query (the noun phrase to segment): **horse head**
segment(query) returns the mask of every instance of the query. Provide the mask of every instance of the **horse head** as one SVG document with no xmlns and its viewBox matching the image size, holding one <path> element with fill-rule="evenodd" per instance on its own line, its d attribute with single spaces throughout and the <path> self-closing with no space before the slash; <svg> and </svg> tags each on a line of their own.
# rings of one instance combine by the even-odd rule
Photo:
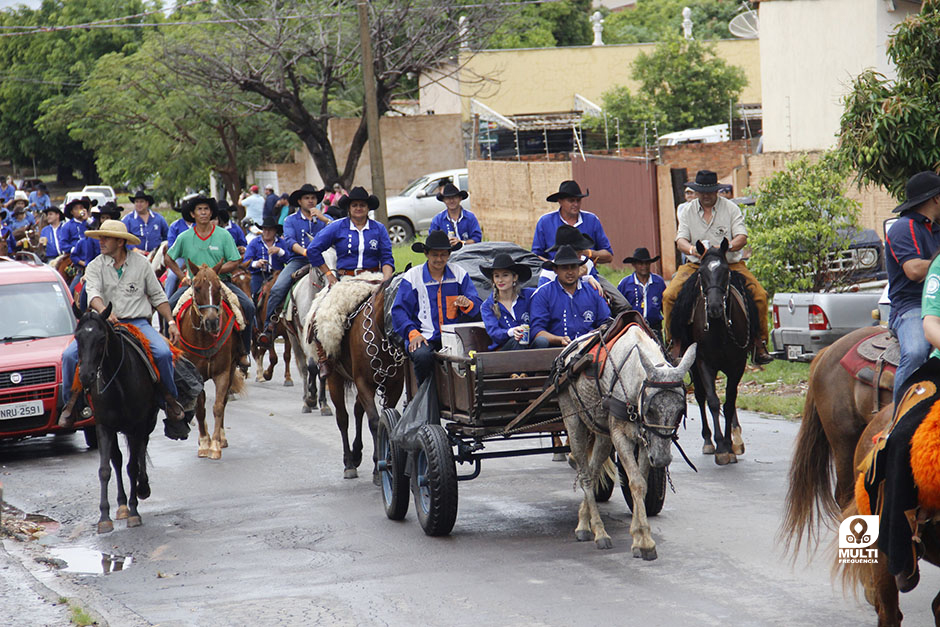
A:
<svg viewBox="0 0 940 627">
<path fill-rule="evenodd" d="M 698 272 L 701 291 L 704 296 L 707 315 L 709 319 L 723 319 L 725 315 L 725 305 L 730 287 L 731 270 L 726 257 L 730 245 L 727 239 L 723 238 L 719 247 L 712 247 L 706 250 L 701 241 L 696 242 L 696 248 L 701 260 Z"/>
<path fill-rule="evenodd" d="M 75 330 L 74 337 L 77 344 L 79 363 L 83 366 L 79 368 L 79 378 L 83 389 L 91 389 L 98 375 L 104 361 L 112 331 L 108 320 L 112 311 L 112 305 L 109 303 L 105 310 L 99 314 L 91 308 L 81 317 Z"/>
<path fill-rule="evenodd" d="M 681 421 L 686 414 L 686 398 L 683 380 L 695 361 L 696 345 L 692 344 L 686 351 L 678 365 L 673 367 L 665 363 L 657 364 L 642 351 L 638 350 L 639 357 L 645 374 L 645 380 L 641 383 L 637 398 L 639 418 L 648 435 L 648 453 L 652 467 L 666 467 L 671 463 L 672 457 L 671 445 Z"/>
<path fill-rule="evenodd" d="M 190 270 L 193 275 L 192 283 L 193 297 L 192 305 L 200 322 L 196 327 L 216 336 L 220 331 L 221 325 L 221 312 L 222 294 L 221 281 L 218 276 L 222 261 L 211 269 L 206 263 L 197 268 L 192 262 L 187 261 Z"/>
</svg>

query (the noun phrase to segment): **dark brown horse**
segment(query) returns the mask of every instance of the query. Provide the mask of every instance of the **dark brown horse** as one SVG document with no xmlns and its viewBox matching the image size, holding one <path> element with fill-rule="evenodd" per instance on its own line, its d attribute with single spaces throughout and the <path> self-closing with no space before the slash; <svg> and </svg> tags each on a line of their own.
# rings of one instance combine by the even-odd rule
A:
<svg viewBox="0 0 940 627">
<path fill-rule="evenodd" d="M 211 268 L 204 264 L 198 268 L 188 261 L 190 271 L 194 276 L 191 283 L 193 296 L 191 305 L 180 311 L 178 318 L 180 337 L 179 346 L 205 379 L 212 379 L 215 387 L 215 397 L 213 408 L 215 423 L 211 439 L 206 428 L 206 392 L 202 392 L 197 400 L 196 415 L 199 428 L 198 456 L 213 459 L 221 459 L 221 449 L 228 446 L 224 428 L 224 415 L 229 393 L 240 393 L 245 383 L 237 367 L 239 359 L 238 333 L 235 328 L 235 318 L 228 304 L 223 300 L 222 283 L 217 274 L 224 261 Z"/>
<path fill-rule="evenodd" d="M 273 341 L 267 349 L 260 345 L 257 340 L 265 326 L 267 318 L 267 305 L 270 293 L 280 271 L 278 271 L 268 280 L 264 283 L 257 296 L 256 303 L 256 322 L 253 329 L 252 354 L 257 370 L 255 382 L 270 381 L 273 375 L 273 370 L 278 362 L 276 347 Z M 274 328 L 273 340 L 281 336 L 284 342 L 283 355 L 285 364 L 284 387 L 293 387 L 293 382 L 290 369 L 291 353 L 291 343 L 289 339 L 283 318 L 279 318 Z M 264 358 L 267 354 L 269 358 L 269 365 L 264 369 Z"/>
</svg>

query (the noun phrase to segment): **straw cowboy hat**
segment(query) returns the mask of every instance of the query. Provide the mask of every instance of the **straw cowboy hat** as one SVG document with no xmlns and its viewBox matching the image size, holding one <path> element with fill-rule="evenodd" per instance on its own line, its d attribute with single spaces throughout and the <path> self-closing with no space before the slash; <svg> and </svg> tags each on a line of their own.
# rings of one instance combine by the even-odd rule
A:
<svg viewBox="0 0 940 627">
<path fill-rule="evenodd" d="M 707 170 L 699 170 L 696 175 L 695 181 L 687 182 L 686 187 L 700 193 L 707 193 L 719 191 L 723 185 L 718 183 L 718 178 L 715 172 Z"/>
<path fill-rule="evenodd" d="M 429 232 L 426 242 L 414 242 L 411 247 L 414 252 L 425 253 L 431 250 L 447 250 L 452 252 L 461 249 L 463 244 L 459 242 L 453 246 L 450 245 L 450 240 L 445 232 L 440 230 L 434 230 Z"/>
<path fill-rule="evenodd" d="M 940 176 L 931 171 L 923 171 L 912 176 L 906 183 L 906 201 L 893 209 L 892 213 L 903 213 L 915 208 L 921 204 L 940 194 Z"/>
<path fill-rule="evenodd" d="M 631 264 L 638 263 L 654 263 L 660 259 L 660 256 L 650 257 L 650 253 L 646 247 L 640 247 L 636 248 L 632 256 L 626 257 L 623 261 L 623 263 Z"/>
<path fill-rule="evenodd" d="M 546 199 L 549 202 L 556 202 L 564 198 L 583 198 L 589 196 L 589 190 L 584 193 L 583 194 L 578 183 L 572 180 L 566 180 L 560 184 L 558 192 L 549 195 Z"/>
<path fill-rule="evenodd" d="M 344 196 L 337 201 L 337 206 L 343 211 L 348 212 L 351 201 L 364 201 L 368 204 L 369 210 L 373 211 L 378 208 L 380 202 L 377 196 L 369 194 L 363 187 L 356 187 L 351 190 L 347 196 Z"/>
<path fill-rule="evenodd" d="M 568 265 L 582 265 L 586 263 L 587 259 L 580 256 L 575 249 L 567 245 L 563 245 L 552 260 L 545 261 L 542 265 L 543 269 L 554 270 L 557 266 Z"/>
<path fill-rule="evenodd" d="M 519 284 L 525 283 L 531 278 L 532 272 L 530 267 L 522 263 L 515 262 L 509 253 L 500 253 L 495 256 L 492 266 L 480 266 L 480 270 L 483 275 L 492 282 L 492 275 L 495 270 L 508 270 L 517 275 Z"/>
<path fill-rule="evenodd" d="M 469 194 L 467 191 L 458 189 L 453 183 L 447 183 L 441 192 L 436 195 L 437 200 L 443 202 L 445 198 L 450 197 L 458 196 L 462 199 L 466 199 Z"/>
<path fill-rule="evenodd" d="M 140 239 L 134 235 L 128 232 L 125 224 L 118 220 L 109 219 L 104 221 L 98 230 L 86 230 L 85 235 L 94 239 L 99 239 L 102 237 L 110 237 L 123 239 L 132 244 L 136 245 L 140 243 Z"/>
</svg>

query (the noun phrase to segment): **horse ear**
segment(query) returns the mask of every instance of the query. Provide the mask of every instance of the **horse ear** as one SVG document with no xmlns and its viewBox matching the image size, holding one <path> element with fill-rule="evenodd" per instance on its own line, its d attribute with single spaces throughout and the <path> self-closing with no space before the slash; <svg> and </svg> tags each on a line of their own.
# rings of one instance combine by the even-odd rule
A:
<svg viewBox="0 0 940 627">
<path fill-rule="evenodd" d="M 638 349 L 637 351 L 642 365 L 648 376 L 654 372 L 656 368 L 654 363 L 647 358 L 643 351 Z"/>
<path fill-rule="evenodd" d="M 113 303 L 109 302 L 107 306 L 103 312 L 100 313 L 101 317 L 107 320 L 110 316 L 112 312 L 112 309 Z"/>
<path fill-rule="evenodd" d="M 702 243 L 701 241 L 696 241 L 695 248 L 699 255 L 699 256 L 703 255 L 706 251 L 706 249 Z"/>
<path fill-rule="evenodd" d="M 730 244 L 727 238 L 723 238 L 721 243 L 720 246 L 720 252 L 724 255 L 729 250 L 730 246 Z"/>
<path fill-rule="evenodd" d="M 224 260 L 222 260 L 214 266 L 213 265 L 212 269 L 216 274 L 220 273 L 222 266 L 227 262 Z"/>
<path fill-rule="evenodd" d="M 187 259 L 187 265 L 190 271 L 190 273 L 194 276 L 199 272 L 199 268 L 196 267 L 192 262 Z"/>
<path fill-rule="evenodd" d="M 690 370 L 696 358 L 697 344 L 693 343 L 686 351 L 676 369 L 679 373 L 683 376 Z"/>
<path fill-rule="evenodd" d="M 73 301 L 72 306 L 73 314 L 75 315 L 76 319 L 80 319 L 82 316 L 82 312 L 77 303 Z"/>
</svg>

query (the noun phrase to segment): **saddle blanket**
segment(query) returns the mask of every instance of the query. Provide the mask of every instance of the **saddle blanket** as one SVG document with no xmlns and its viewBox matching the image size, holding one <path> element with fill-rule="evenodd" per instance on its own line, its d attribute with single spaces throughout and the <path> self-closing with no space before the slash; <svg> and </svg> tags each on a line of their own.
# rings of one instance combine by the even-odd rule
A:
<svg viewBox="0 0 940 627">
<path fill-rule="evenodd" d="M 878 387 L 890 391 L 894 388 L 894 378 L 900 354 L 896 338 L 890 335 L 888 330 L 873 326 L 871 334 L 857 343 L 840 361 L 840 365 L 855 379 L 870 386 L 874 387 L 875 376 L 879 376 Z M 879 357 L 883 360 L 882 365 L 878 364 Z"/>
<path fill-rule="evenodd" d="M 343 338 L 347 330 L 347 319 L 362 303 L 376 292 L 383 279 L 382 273 L 364 273 L 359 275 L 342 277 L 340 281 L 331 287 L 320 291 L 314 298 L 311 307 L 304 320 L 304 336 L 309 343 L 315 336 L 329 359 L 339 354 Z"/>
<path fill-rule="evenodd" d="M 221 282 L 221 288 L 223 299 L 235 317 L 236 329 L 240 330 L 245 328 L 245 319 L 237 298 L 227 285 Z M 193 292 L 192 287 L 188 287 L 182 295 L 172 313 L 175 320 L 179 318 L 179 314 L 191 305 L 193 297 Z"/>
</svg>

